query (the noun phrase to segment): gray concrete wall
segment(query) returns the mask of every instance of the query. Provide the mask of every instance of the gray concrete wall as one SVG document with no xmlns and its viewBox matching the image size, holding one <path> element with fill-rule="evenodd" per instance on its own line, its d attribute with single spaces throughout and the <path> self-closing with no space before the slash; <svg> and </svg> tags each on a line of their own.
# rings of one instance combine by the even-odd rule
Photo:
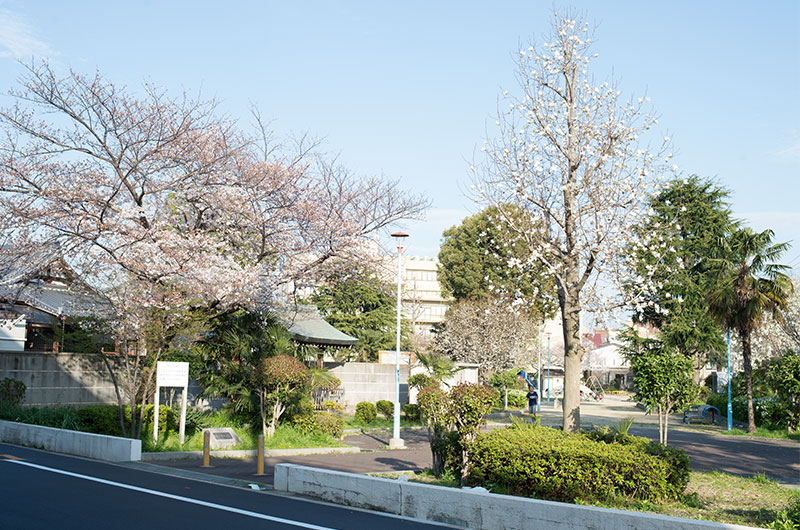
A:
<svg viewBox="0 0 800 530">
<path fill-rule="evenodd" d="M 85 457 L 112 462 L 133 461 L 141 461 L 141 440 L 73 431 L 4 421 L 0 420 L 0 441 L 13 444 L 43 449 L 49 451 Z"/>
<path fill-rule="evenodd" d="M 99 356 L 93 354 L 42 352 L 0 352 L 0 379 L 8 377 L 22 381 L 26 386 L 25 405 L 38 406 L 55 404 L 80 406 L 95 404 L 116 404 L 116 399 L 113 384 L 105 367 Z"/>
<path fill-rule="evenodd" d="M 358 402 L 366 401 L 374 403 L 379 400 L 395 401 L 395 365 L 372 363 L 344 363 L 327 366 L 335 376 L 341 380 L 344 393 L 338 401 L 350 411 L 354 410 Z M 408 403 L 408 365 L 400 365 L 400 404 Z"/>
<path fill-rule="evenodd" d="M 617 530 L 621 528 L 646 528 L 652 530 L 675 530 L 743 529 L 747 527 L 642 513 L 592 507 L 488 493 L 481 489 L 457 489 L 313 468 L 291 464 L 276 464 L 274 482 L 275 490 L 310 496 L 341 504 L 397 514 L 405 517 L 439 522 L 472 529 L 518 529 L 543 528 L 559 530 L 574 530 L 590 528 L 597 530 Z"/>
</svg>

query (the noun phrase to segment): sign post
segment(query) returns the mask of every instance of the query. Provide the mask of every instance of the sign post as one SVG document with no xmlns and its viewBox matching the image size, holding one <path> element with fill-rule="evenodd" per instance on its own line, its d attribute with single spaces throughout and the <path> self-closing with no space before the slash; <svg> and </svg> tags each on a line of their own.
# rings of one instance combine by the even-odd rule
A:
<svg viewBox="0 0 800 530">
<path fill-rule="evenodd" d="M 183 445 L 185 436 L 185 428 L 189 366 L 189 362 L 168 362 L 158 361 L 157 366 L 156 385 L 154 403 L 154 427 L 153 438 L 156 443 L 158 439 L 159 407 L 160 405 L 160 387 L 182 387 L 181 400 L 181 411 L 179 429 L 179 442 Z"/>
</svg>

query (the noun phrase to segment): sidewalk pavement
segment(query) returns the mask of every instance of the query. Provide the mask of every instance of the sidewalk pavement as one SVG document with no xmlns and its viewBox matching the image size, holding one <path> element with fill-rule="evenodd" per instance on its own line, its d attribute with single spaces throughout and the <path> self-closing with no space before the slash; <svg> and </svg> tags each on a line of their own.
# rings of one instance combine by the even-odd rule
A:
<svg viewBox="0 0 800 530">
<path fill-rule="evenodd" d="M 406 428 L 400 433 L 407 446 L 401 450 L 389 450 L 388 446 L 392 433 L 390 429 L 363 431 L 345 436 L 343 443 L 361 448 L 359 453 L 288 456 L 265 459 L 265 475 L 256 476 L 256 457 L 236 458 L 211 458 L 211 468 L 201 468 L 201 457 L 187 459 L 159 460 L 158 464 L 142 463 L 142 467 L 178 474 L 188 473 L 196 477 L 199 472 L 217 482 L 228 479 L 242 483 L 272 484 L 274 464 L 289 463 L 355 473 L 384 473 L 420 470 L 431 467 L 432 461 L 426 430 L 422 428 Z M 693 470 L 718 470 L 746 476 L 761 473 L 785 483 L 800 484 L 800 443 L 795 441 L 722 435 L 710 430 L 686 429 L 674 415 L 670 422 L 670 444 L 686 450 L 690 457 Z M 646 414 L 633 403 L 611 396 L 600 402 L 583 402 L 581 408 L 581 427 L 614 425 L 626 417 L 634 417 L 632 434 L 658 440 L 657 417 Z M 560 428 L 562 421 L 560 409 L 544 404 L 539 415 L 542 425 Z M 495 428 L 510 424 L 509 413 L 497 413 L 487 417 L 487 428 Z M 514 413 L 519 416 L 530 420 L 528 414 Z"/>
</svg>

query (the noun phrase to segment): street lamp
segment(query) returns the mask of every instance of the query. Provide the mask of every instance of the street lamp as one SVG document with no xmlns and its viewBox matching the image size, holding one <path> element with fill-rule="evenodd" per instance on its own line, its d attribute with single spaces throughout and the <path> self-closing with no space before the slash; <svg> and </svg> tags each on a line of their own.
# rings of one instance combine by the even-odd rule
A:
<svg viewBox="0 0 800 530">
<path fill-rule="evenodd" d="M 551 334 L 547 332 L 547 391 L 547 397 L 548 405 L 550 402 L 550 386 L 551 382 L 550 373 L 550 340 Z"/>
<path fill-rule="evenodd" d="M 401 291 L 402 285 L 401 266 L 402 246 L 404 239 L 408 237 L 408 234 L 401 232 L 397 232 L 390 235 L 396 240 L 398 253 L 397 270 L 397 307 L 396 330 L 396 349 L 395 362 L 396 366 L 395 383 L 394 418 L 393 436 L 390 440 L 389 449 L 403 449 L 405 446 L 403 441 L 400 437 L 400 376 L 399 371 L 400 349 L 401 327 Z"/>
<path fill-rule="evenodd" d="M 537 351 L 538 355 L 537 366 L 537 387 L 536 392 L 538 393 L 537 406 L 537 412 L 541 413 L 541 404 L 542 398 L 541 387 L 542 389 L 541 380 L 541 341 L 539 338 Z"/>
<path fill-rule="evenodd" d="M 727 330 L 727 374 L 728 384 L 727 419 L 727 429 L 728 431 L 732 430 L 732 417 L 731 386 L 732 379 L 731 374 L 730 349 L 730 327 Z"/>
</svg>

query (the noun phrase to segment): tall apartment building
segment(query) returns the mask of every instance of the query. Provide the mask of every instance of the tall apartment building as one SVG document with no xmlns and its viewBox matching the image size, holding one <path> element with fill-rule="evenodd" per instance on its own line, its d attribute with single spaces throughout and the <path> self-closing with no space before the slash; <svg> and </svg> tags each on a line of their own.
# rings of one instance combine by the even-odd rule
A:
<svg viewBox="0 0 800 530">
<path fill-rule="evenodd" d="M 432 330 L 435 325 L 443 321 L 445 313 L 452 299 L 443 296 L 437 277 L 438 260 L 434 258 L 418 257 L 404 257 L 402 261 L 403 281 L 402 306 L 405 317 L 411 322 L 413 335 L 412 339 L 415 349 L 424 349 L 432 339 Z"/>
</svg>

